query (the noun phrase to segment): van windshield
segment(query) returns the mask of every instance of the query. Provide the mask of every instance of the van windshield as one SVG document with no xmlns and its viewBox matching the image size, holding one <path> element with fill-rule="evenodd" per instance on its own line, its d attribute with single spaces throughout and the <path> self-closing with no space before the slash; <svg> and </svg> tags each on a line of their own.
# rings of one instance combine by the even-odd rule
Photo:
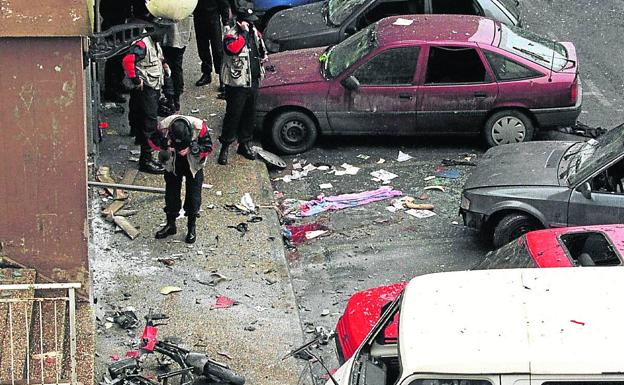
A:
<svg viewBox="0 0 624 385">
<path fill-rule="evenodd" d="M 504 25 L 501 25 L 501 40 L 499 44 L 499 48 L 524 58 L 549 69 L 551 68 L 555 71 L 559 71 L 565 68 L 568 63 L 567 55 L 567 51 L 563 45 L 557 42 L 553 41 L 521 28 Z"/>
</svg>

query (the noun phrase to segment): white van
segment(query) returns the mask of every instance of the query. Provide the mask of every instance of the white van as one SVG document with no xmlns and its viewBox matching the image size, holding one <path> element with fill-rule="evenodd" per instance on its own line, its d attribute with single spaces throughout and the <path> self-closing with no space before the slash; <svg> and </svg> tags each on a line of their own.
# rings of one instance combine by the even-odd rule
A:
<svg viewBox="0 0 624 385">
<path fill-rule="evenodd" d="M 624 291 L 624 268 L 552 269 L 520 269 L 439 273 L 414 278 L 399 297 L 386 308 L 378 322 L 356 352 L 334 375 L 326 385 L 588 385 L 624 385 L 624 306 L 621 296 Z M 384 330 L 397 318 L 399 322 L 398 341 L 384 338 Z"/>
</svg>

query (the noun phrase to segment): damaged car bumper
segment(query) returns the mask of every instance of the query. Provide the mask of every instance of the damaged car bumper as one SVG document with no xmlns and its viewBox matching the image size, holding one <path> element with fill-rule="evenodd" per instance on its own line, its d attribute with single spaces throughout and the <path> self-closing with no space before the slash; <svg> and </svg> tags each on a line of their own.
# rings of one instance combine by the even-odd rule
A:
<svg viewBox="0 0 624 385">
<path fill-rule="evenodd" d="M 481 230 L 485 224 L 486 218 L 485 214 L 478 213 L 470 211 L 464 209 L 460 209 L 460 215 L 462 216 L 464 225 L 477 230 Z"/>
<path fill-rule="evenodd" d="M 575 125 L 581 112 L 583 95 L 581 82 L 579 80 L 577 87 L 578 96 L 574 106 L 566 107 L 550 108 L 530 109 L 530 111 L 534 116 L 539 127 L 543 128 L 566 127 Z"/>
</svg>

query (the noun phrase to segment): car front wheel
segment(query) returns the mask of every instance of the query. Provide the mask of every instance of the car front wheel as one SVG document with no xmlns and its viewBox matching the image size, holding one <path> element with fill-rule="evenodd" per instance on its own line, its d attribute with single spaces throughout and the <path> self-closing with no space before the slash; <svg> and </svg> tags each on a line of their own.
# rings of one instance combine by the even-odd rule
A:
<svg viewBox="0 0 624 385">
<path fill-rule="evenodd" d="M 506 144 L 524 142 L 532 140 L 534 133 L 534 128 L 532 123 L 528 116 L 521 112 L 516 110 L 505 110 L 494 113 L 486 122 L 483 133 L 487 144 L 490 147 Z"/>
<path fill-rule="evenodd" d="M 275 118 L 271 127 L 270 137 L 273 145 L 281 154 L 295 154 L 307 151 L 313 146 L 317 139 L 318 131 L 316 124 L 309 116 L 302 112 L 296 111 L 289 111 L 280 114 Z"/>
<path fill-rule="evenodd" d="M 526 214 L 520 213 L 512 213 L 503 217 L 496 225 L 493 231 L 492 242 L 494 247 L 498 248 L 523 235 L 528 232 L 542 228 L 541 224 L 537 220 Z"/>
</svg>

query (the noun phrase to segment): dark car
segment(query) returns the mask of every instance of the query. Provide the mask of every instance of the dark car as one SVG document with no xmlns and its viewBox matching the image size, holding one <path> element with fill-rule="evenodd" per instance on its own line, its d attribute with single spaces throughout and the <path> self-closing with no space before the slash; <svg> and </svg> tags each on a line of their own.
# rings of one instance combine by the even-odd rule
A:
<svg viewBox="0 0 624 385">
<path fill-rule="evenodd" d="M 274 52 L 324 46 L 335 44 L 367 26 L 387 17 L 405 14 L 458 14 L 484 16 L 512 26 L 519 26 L 520 18 L 516 0 L 327 0 L 327 1 L 300 6 L 278 12 L 271 18 L 264 32 L 265 41 L 269 52 Z"/>
<path fill-rule="evenodd" d="M 481 135 L 489 146 L 532 140 L 535 130 L 561 125 L 573 125 L 579 115 L 582 101 L 576 53 L 573 43 L 557 43 L 515 27 L 511 27 L 483 17 L 458 15 L 410 15 L 386 18 L 358 32 L 339 44 L 328 48 L 313 48 L 270 55 L 265 79 L 261 82 L 257 107 L 258 124 L 278 152 L 291 154 L 305 151 L 314 145 L 317 135 Z"/>
<path fill-rule="evenodd" d="M 465 225 L 483 231 L 487 236 L 491 236 L 495 248 L 527 232 L 540 228 L 570 226 L 624 223 L 624 125 L 620 125 L 597 139 L 584 142 L 548 141 L 505 145 L 488 150 L 479 164 L 466 182 L 462 195 L 460 209 Z"/>
</svg>

